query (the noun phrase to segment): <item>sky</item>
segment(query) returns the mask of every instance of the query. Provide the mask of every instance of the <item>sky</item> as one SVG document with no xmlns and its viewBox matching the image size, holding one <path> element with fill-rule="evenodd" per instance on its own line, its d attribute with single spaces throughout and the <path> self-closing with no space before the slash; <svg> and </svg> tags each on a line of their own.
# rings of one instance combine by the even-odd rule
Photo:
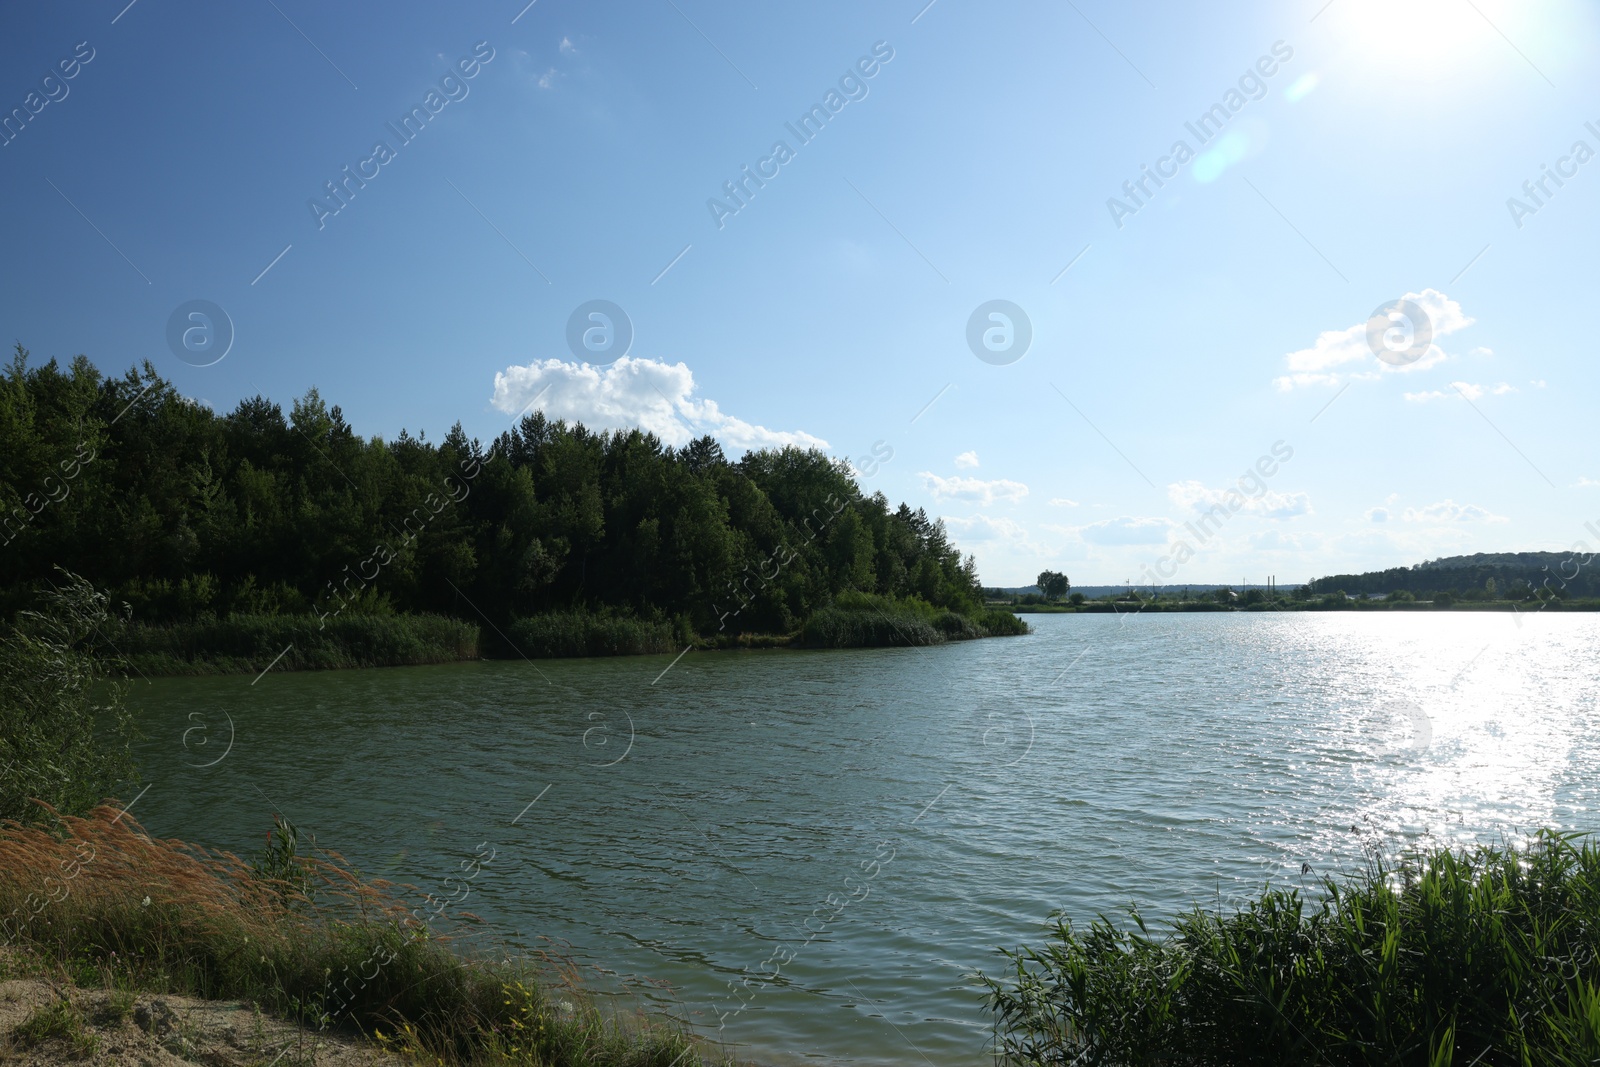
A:
<svg viewBox="0 0 1600 1067">
<path fill-rule="evenodd" d="M 1591 323 L 1600 194 L 1600 15 L 1577 0 L 1324 0 L 1216 5 L 1122 2 L 713 4 L 707 0 L 495 0 L 331 10 L 304 0 L 94 2 L 6 8 L 0 40 L 0 320 L 37 361 L 85 354 L 109 375 L 148 360 L 183 393 L 224 413 L 257 392 L 285 405 L 314 386 L 363 435 L 444 434 L 455 421 L 486 442 L 531 409 L 600 428 L 643 427 L 673 446 L 710 432 L 732 453 L 793 443 L 851 461 L 863 488 L 937 514 L 988 585 L 1026 585 L 1048 567 L 1081 585 L 1301 581 L 1476 551 L 1560 550 L 1600 539 L 1600 462 L 1591 428 L 1600 382 Z"/>
</svg>

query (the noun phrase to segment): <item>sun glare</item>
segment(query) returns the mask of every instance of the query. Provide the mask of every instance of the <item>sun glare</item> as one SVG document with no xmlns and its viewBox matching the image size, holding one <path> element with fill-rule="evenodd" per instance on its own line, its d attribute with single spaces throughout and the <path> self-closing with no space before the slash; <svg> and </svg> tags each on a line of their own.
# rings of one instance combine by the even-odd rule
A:
<svg viewBox="0 0 1600 1067">
<path fill-rule="evenodd" d="M 1506 48 L 1506 43 L 1488 15 L 1463 0 L 1334 0 L 1321 16 L 1344 41 L 1346 54 L 1371 71 L 1401 81 L 1452 81 L 1471 76 L 1493 48 Z"/>
</svg>

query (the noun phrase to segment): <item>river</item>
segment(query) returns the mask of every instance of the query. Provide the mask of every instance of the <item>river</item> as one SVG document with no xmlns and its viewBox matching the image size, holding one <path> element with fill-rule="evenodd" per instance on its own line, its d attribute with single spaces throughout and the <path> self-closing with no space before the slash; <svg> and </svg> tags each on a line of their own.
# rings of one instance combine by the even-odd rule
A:
<svg viewBox="0 0 1600 1067">
<path fill-rule="evenodd" d="M 1432 613 L 1032 615 L 1033 635 L 918 649 L 690 653 L 683 657 L 491 662 L 448 666 L 137 682 L 145 792 L 133 811 L 149 831 L 249 854 L 260 848 L 275 808 L 370 875 L 411 884 L 487 921 L 490 939 L 519 952 L 561 947 L 591 987 L 685 1019 L 741 1056 L 768 1062 L 986 1064 L 991 1030 L 972 971 L 1003 972 L 997 947 L 1038 941 L 1053 909 L 1082 921 L 1137 901 L 1148 920 L 1196 903 L 1236 902 L 1268 880 L 1300 882 L 1360 865 L 1366 849 L 1515 838 L 1539 826 L 1592 830 L 1600 820 L 1600 615 Z M 470 883 L 461 872 L 472 856 L 491 857 Z"/>
</svg>

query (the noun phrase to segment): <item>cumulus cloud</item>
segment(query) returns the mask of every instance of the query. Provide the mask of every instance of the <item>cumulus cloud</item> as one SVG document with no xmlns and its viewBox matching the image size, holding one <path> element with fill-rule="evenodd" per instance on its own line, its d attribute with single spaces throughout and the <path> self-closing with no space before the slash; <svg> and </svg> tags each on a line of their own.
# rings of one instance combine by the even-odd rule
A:
<svg viewBox="0 0 1600 1067">
<path fill-rule="evenodd" d="M 1067 498 L 1058 497 L 1052 498 L 1048 501 L 1049 505 L 1060 507 L 1075 507 L 1079 506 L 1079 502 Z"/>
<path fill-rule="evenodd" d="M 1572 487 L 1577 488 L 1600 488 L 1600 480 L 1591 479 L 1586 476 L 1580 476 L 1578 480 Z"/>
<path fill-rule="evenodd" d="M 559 43 L 559 49 L 562 54 L 574 54 L 577 50 L 575 46 L 569 37 L 564 36 Z"/>
<path fill-rule="evenodd" d="M 550 89 L 559 73 L 552 67 L 546 70 L 537 80 L 537 84 L 540 89 Z"/>
<path fill-rule="evenodd" d="M 1005 479 L 986 481 L 982 479 L 956 476 L 945 478 L 923 470 L 918 475 L 936 499 L 954 499 L 972 501 L 986 506 L 998 501 L 1018 502 L 1028 494 L 1028 488 L 1025 484 Z"/>
<path fill-rule="evenodd" d="M 1109 546 L 1166 544 L 1169 532 L 1175 526 L 1169 519 L 1158 517 L 1139 517 L 1125 516 L 1101 521 L 1076 528 L 1081 539 L 1092 544 Z"/>
<path fill-rule="evenodd" d="M 693 374 L 684 363 L 669 364 L 646 359 L 624 357 L 605 367 L 553 359 L 510 367 L 495 376 L 492 406 L 514 417 L 535 405 L 549 417 L 579 422 L 592 429 L 638 429 L 654 434 L 667 444 L 679 447 L 702 435 L 711 434 L 726 445 L 741 450 L 790 445 L 827 449 L 827 442 L 804 431 L 775 431 L 723 413 L 714 400 L 696 398 Z"/>
<path fill-rule="evenodd" d="M 976 452 L 970 450 L 955 456 L 954 463 L 958 469 L 966 469 L 977 468 L 979 465 L 979 459 Z"/>
<path fill-rule="evenodd" d="M 1168 485 L 1168 497 L 1180 507 L 1202 512 L 1220 504 L 1231 513 L 1243 512 L 1267 518 L 1280 519 L 1310 514 L 1312 510 L 1308 494 L 1304 492 L 1287 493 L 1265 490 L 1250 494 L 1235 488 L 1210 488 L 1198 481 L 1191 480 Z"/>
<path fill-rule="evenodd" d="M 1475 401 L 1486 394 L 1501 395 L 1518 392 L 1517 388 L 1504 381 L 1493 386 L 1486 386 L 1463 381 L 1450 382 L 1451 389 L 1404 393 L 1404 400 L 1421 403 L 1439 399 L 1451 399 L 1463 397 L 1470 401 Z"/>
<path fill-rule="evenodd" d="M 1367 510 L 1365 516 L 1370 522 L 1377 523 L 1387 522 L 1390 517 L 1390 513 L 1388 509 L 1384 507 L 1375 507 Z"/>
<path fill-rule="evenodd" d="M 1284 358 L 1288 373 L 1273 380 L 1281 391 L 1316 385 L 1336 386 L 1352 379 L 1370 379 L 1389 372 L 1415 372 L 1428 369 L 1450 358 L 1436 343 L 1430 345 L 1417 360 L 1403 365 L 1394 365 L 1378 360 L 1368 344 L 1366 320 L 1345 328 L 1321 332 L 1311 347 L 1286 354 Z M 1474 320 L 1464 314 L 1458 302 L 1431 288 L 1418 293 L 1407 293 L 1404 298 L 1419 306 L 1429 318 L 1434 341 L 1470 325 Z M 1350 364 L 1362 364 L 1361 373 L 1351 374 L 1341 369 Z M 1475 351 L 1489 355 L 1487 348 Z"/>
<path fill-rule="evenodd" d="M 1451 498 L 1419 508 L 1406 508 L 1401 518 L 1407 522 L 1445 523 L 1458 522 L 1475 522 L 1479 521 L 1495 523 L 1509 521 L 1506 517 L 1493 514 L 1486 509 L 1476 505 L 1466 504 L 1456 504 Z"/>
<path fill-rule="evenodd" d="M 1009 518 L 975 515 L 966 517 L 952 516 L 942 516 L 943 520 L 953 535 L 963 542 L 978 542 L 1001 541 L 1021 546 L 1029 543 L 1028 533 L 1022 525 Z"/>
</svg>

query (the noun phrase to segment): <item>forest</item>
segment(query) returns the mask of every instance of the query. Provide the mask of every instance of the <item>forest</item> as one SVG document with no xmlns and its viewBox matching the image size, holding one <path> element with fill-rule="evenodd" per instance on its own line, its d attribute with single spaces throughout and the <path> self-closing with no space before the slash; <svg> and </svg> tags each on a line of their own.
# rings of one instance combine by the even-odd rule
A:
<svg viewBox="0 0 1600 1067">
<path fill-rule="evenodd" d="M 1600 579 L 1592 550 L 1579 543 L 1571 552 L 1478 553 L 1468 556 L 1443 557 L 1406 567 L 1355 574 L 1336 575 L 1314 579 L 1305 588 L 1307 596 L 1342 592 L 1353 595 L 1386 595 L 1404 592 L 1423 599 L 1445 594 L 1459 600 L 1600 598 Z"/>
<path fill-rule="evenodd" d="M 860 489 L 848 463 L 811 449 L 761 450 L 731 460 L 709 435 L 676 449 L 641 431 L 596 432 L 531 412 L 489 444 L 467 439 L 458 423 L 437 443 L 402 430 L 391 440 L 361 436 L 312 388 L 289 408 L 256 395 L 223 416 L 183 397 L 147 363 L 116 378 L 102 374 L 84 357 L 32 366 L 20 343 L 0 385 L 0 617 L 11 619 L 63 572 L 82 576 L 117 605 L 123 641 L 172 660 L 171 667 L 210 656 L 250 661 L 286 635 L 300 646 L 290 665 L 336 665 L 470 656 L 481 631 L 487 653 L 524 655 L 656 651 L 688 642 L 749 643 L 753 635 L 818 644 L 916 644 L 1022 630 L 1013 615 L 985 609 L 975 565 L 950 544 L 941 521 Z M 391 640 L 397 626 L 438 653 L 359 650 L 363 642 Z"/>
</svg>

